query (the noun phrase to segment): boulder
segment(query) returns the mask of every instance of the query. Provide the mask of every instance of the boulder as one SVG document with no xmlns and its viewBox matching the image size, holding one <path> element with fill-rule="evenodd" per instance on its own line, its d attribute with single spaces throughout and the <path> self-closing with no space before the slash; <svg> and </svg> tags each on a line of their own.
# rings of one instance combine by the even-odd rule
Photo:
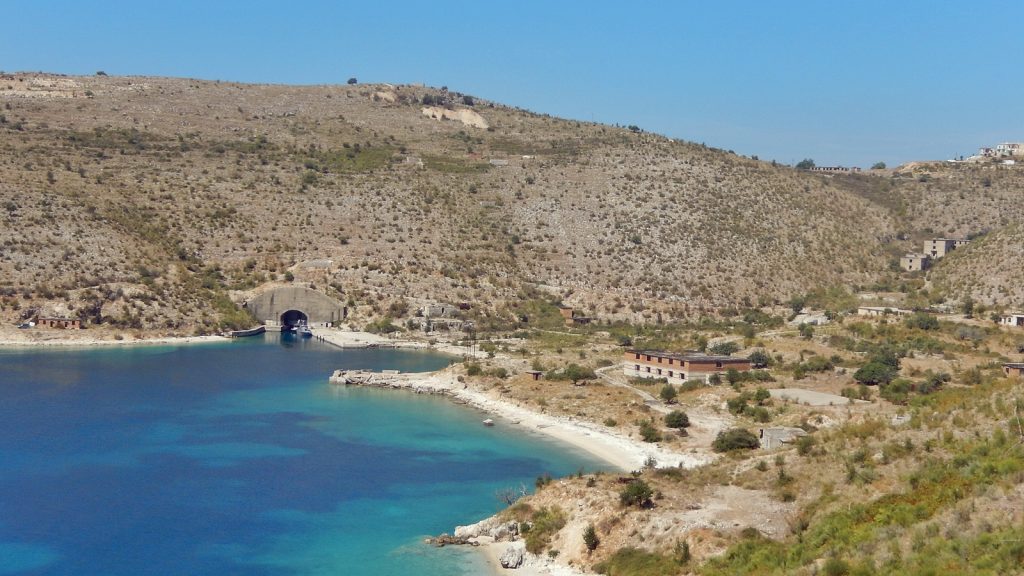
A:
<svg viewBox="0 0 1024 576">
<path fill-rule="evenodd" d="M 523 548 L 515 546 L 509 546 L 501 556 L 500 555 L 499 561 L 502 567 L 508 569 L 514 569 L 518 568 L 523 564 L 524 558 Z"/>
</svg>

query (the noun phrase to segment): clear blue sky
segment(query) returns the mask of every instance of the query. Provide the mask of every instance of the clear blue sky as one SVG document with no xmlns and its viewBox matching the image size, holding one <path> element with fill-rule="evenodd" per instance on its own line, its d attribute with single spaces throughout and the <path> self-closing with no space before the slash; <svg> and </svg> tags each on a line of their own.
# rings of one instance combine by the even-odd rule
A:
<svg viewBox="0 0 1024 576">
<path fill-rule="evenodd" d="M 973 153 L 979 146 L 1024 138 L 1024 3 L 1016 1 L 750 1 L 654 2 L 559 1 L 311 2 L 7 0 L 0 43 L 0 70 L 85 74 L 152 75 L 295 84 L 343 83 L 353 75 L 363 82 L 426 83 L 557 116 L 627 125 L 789 164 L 809 156 L 819 164 L 867 165 L 881 160 L 891 165 L 915 159 L 938 159 Z"/>
</svg>

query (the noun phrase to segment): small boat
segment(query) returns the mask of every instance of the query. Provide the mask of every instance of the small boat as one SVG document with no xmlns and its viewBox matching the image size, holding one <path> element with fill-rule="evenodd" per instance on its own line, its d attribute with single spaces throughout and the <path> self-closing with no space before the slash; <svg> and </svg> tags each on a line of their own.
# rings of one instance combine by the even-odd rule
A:
<svg viewBox="0 0 1024 576">
<path fill-rule="evenodd" d="M 490 427 L 495 425 L 494 420 L 489 418 L 482 421 L 483 425 Z"/>
<path fill-rule="evenodd" d="M 312 330 L 306 325 L 300 325 L 296 327 L 296 335 L 303 338 L 312 338 L 313 334 Z"/>
</svg>

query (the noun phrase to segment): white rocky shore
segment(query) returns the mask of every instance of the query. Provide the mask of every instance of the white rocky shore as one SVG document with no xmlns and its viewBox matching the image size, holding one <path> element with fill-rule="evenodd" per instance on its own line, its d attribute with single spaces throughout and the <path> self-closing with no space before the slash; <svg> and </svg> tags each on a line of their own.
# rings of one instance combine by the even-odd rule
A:
<svg viewBox="0 0 1024 576">
<path fill-rule="evenodd" d="M 444 395 L 494 415 L 498 426 L 513 426 L 552 437 L 597 456 L 620 471 L 639 470 L 653 460 L 659 467 L 679 467 L 692 468 L 709 462 L 708 456 L 697 453 L 682 453 L 616 434 L 601 425 L 567 416 L 556 416 L 538 413 L 526 407 L 493 397 L 458 381 L 455 372 L 449 369 L 431 373 L 402 374 L 395 371 L 370 372 L 337 370 L 330 378 L 330 383 L 338 385 L 356 385 L 409 390 L 414 392 Z"/>
</svg>

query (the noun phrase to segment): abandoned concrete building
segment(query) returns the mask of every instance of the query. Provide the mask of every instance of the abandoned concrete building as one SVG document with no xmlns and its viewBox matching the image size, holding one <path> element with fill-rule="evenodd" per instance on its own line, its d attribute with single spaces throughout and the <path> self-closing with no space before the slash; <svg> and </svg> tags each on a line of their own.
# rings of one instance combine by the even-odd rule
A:
<svg viewBox="0 0 1024 576">
<path fill-rule="evenodd" d="M 1020 327 L 1024 326 L 1024 313 L 1011 313 L 1000 316 L 999 324 L 1005 326 Z"/>
<path fill-rule="evenodd" d="M 574 308 L 565 306 L 559 306 L 559 312 L 563 318 L 567 326 L 576 325 L 584 325 L 589 324 L 592 320 L 592 318 L 584 316 L 578 313 Z"/>
<path fill-rule="evenodd" d="M 36 326 L 39 327 L 63 329 L 82 329 L 81 320 L 76 318 L 52 317 L 39 317 L 36 321 Z"/>
<path fill-rule="evenodd" d="M 913 310 L 890 307 L 870 306 L 862 306 L 857 308 L 857 314 L 861 316 L 866 316 L 881 317 L 889 315 L 902 316 L 910 315 L 914 312 Z"/>
<path fill-rule="evenodd" d="M 933 258 L 941 258 L 950 252 L 956 249 L 967 245 L 970 241 L 966 239 L 937 238 L 924 241 L 923 252 Z"/>
<path fill-rule="evenodd" d="M 433 303 L 435 304 L 427 304 L 419 309 L 419 315 L 428 318 L 449 318 L 455 316 L 459 309 L 457 306 L 448 304 Z"/>
<path fill-rule="evenodd" d="M 1010 377 L 1021 378 L 1024 374 L 1024 363 L 1003 363 L 1002 366 L 1005 376 Z"/>
<path fill-rule="evenodd" d="M 906 271 L 922 271 L 928 269 L 930 266 L 931 257 L 926 254 L 917 254 L 909 253 L 900 258 L 900 268 Z"/>
<path fill-rule="evenodd" d="M 759 437 L 762 449 L 768 450 L 772 450 L 794 442 L 797 438 L 808 435 L 802 428 L 789 427 L 760 428 Z"/>
<path fill-rule="evenodd" d="M 701 380 L 707 383 L 713 374 L 722 374 L 731 369 L 739 371 L 749 371 L 751 367 L 750 359 L 727 356 L 715 356 L 694 352 L 688 352 L 680 354 L 658 351 L 649 351 L 631 350 L 624 353 L 624 374 L 628 377 L 653 379 L 664 378 L 668 383 L 681 384 L 689 380 Z"/>
</svg>

